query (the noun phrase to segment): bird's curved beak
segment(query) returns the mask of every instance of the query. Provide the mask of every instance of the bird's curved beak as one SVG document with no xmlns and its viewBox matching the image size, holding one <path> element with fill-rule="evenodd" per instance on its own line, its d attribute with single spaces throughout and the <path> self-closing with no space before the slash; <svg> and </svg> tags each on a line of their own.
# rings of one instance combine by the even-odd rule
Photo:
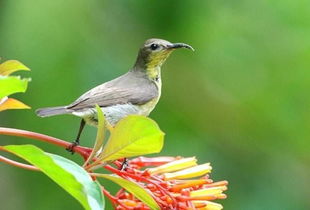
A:
<svg viewBox="0 0 310 210">
<path fill-rule="evenodd" d="M 166 46 L 168 47 L 166 48 L 170 49 L 185 48 L 189 49 L 193 51 L 194 51 L 194 48 L 191 46 L 187 44 L 183 43 L 174 43 Z"/>
</svg>

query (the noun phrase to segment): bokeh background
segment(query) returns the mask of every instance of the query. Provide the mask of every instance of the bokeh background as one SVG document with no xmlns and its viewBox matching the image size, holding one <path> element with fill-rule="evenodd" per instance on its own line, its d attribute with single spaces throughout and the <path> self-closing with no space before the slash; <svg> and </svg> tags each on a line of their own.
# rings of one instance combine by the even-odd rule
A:
<svg viewBox="0 0 310 210">
<path fill-rule="evenodd" d="M 213 168 L 212 177 L 215 181 L 225 179 L 230 182 L 227 200 L 220 201 L 227 210 L 259 210 L 263 209 L 280 210 L 302 210 L 310 209 L 309 197 L 310 191 L 310 95 L 310 0 L 295 0 L 255 1 L 237 0 L 233 1 L 213 0 L 200 1 L 192 0 L 185 1 L 173 0 L 166 1 L 104 0 L 85 1 L 81 0 L 54 1 L 20 0 L 1 0 L 0 5 L 0 54 L 2 60 L 17 59 L 31 68 L 31 72 L 20 72 L 23 76 L 32 78 L 27 93 L 14 96 L 32 106 L 31 110 L 8 111 L 0 113 L 0 125 L 35 131 L 72 141 L 79 125 L 79 120 L 72 116 L 60 116 L 42 119 L 34 115 L 35 108 L 68 104 L 85 91 L 126 72 L 134 63 L 138 49 L 145 39 L 153 37 L 163 38 L 175 42 L 184 42 L 192 45 L 197 51 L 178 50 L 169 58 L 162 71 L 163 91 L 161 100 L 151 115 L 166 134 L 165 145 L 161 155 L 197 156 L 200 163 L 211 161 Z M 42 174 L 13 167 L 0 163 L 0 208 L 4 210 L 50 210 L 81 209 L 80 205 L 63 190 Z M 1 136 L 1 144 L 11 144 L 33 143 L 50 152 L 81 162 L 77 155 L 72 156 L 62 149 L 25 139 Z M 97 129 L 87 126 L 82 138 L 84 145 L 92 145 Z M 114 189 L 114 185 L 107 183 L 108 189 Z"/>
</svg>

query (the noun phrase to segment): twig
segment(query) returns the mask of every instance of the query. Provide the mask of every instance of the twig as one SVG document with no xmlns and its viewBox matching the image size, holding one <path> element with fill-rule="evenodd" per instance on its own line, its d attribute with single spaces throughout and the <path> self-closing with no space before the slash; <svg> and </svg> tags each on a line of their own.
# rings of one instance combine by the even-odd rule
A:
<svg viewBox="0 0 310 210">
<path fill-rule="evenodd" d="M 68 148 L 71 144 L 71 143 L 57 138 L 42 134 L 34 132 L 24 130 L 9 128 L 0 127 L 0 134 L 4 135 L 15 136 L 23 137 L 37 140 L 45 142 L 59 146 L 66 148 Z M 92 149 L 86 147 L 76 146 L 73 149 L 74 152 L 76 152 L 81 155 L 84 159 L 87 158 L 92 150 Z"/>
<path fill-rule="evenodd" d="M 0 161 L 3 162 L 7 163 L 7 164 L 15 166 L 21 168 L 34 171 L 39 171 L 41 170 L 36 167 L 31 165 L 25 164 L 15 161 L 9 159 L 0 155 Z"/>
</svg>

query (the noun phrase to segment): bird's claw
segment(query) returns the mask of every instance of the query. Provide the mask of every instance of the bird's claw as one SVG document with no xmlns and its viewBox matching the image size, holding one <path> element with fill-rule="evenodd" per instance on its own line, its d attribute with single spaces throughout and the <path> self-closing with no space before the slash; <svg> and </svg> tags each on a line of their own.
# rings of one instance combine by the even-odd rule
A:
<svg viewBox="0 0 310 210">
<path fill-rule="evenodd" d="M 123 162 L 120 168 L 121 171 L 126 171 L 126 170 L 129 165 L 128 159 L 126 158 L 124 158 Z"/>
<path fill-rule="evenodd" d="M 78 146 L 79 144 L 79 142 L 78 141 L 74 141 L 70 144 L 71 145 L 67 147 L 66 150 L 70 152 L 71 152 L 72 156 L 75 152 L 74 151 L 74 147 Z"/>
</svg>

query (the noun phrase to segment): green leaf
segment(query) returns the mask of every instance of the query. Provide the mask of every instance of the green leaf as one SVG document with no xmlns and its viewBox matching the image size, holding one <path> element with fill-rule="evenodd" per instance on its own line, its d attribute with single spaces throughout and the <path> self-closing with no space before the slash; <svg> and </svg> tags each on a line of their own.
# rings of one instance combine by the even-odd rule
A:
<svg viewBox="0 0 310 210">
<path fill-rule="evenodd" d="M 156 123 L 156 122 L 147 117 L 135 115 L 131 115 L 119 121 L 116 125 L 111 131 L 111 135 L 101 154 L 99 158 L 103 161 L 114 160 L 122 158 L 160 152 L 163 146 L 164 134 L 160 129 Z"/>
<path fill-rule="evenodd" d="M 30 71 L 30 69 L 20 62 L 16 60 L 10 60 L 6 61 L 1 64 L 0 65 L 0 75 L 7 76 L 5 75 L 9 75 L 14 72 L 21 70 Z"/>
<path fill-rule="evenodd" d="M 119 185 L 126 190 L 134 195 L 140 200 L 147 205 L 152 209 L 156 210 L 160 208 L 157 203 L 153 198 L 148 192 L 148 191 L 143 188 L 136 183 L 135 182 L 124 179 L 116 175 L 100 174 L 96 174 L 96 176 L 108 179 L 114 182 Z"/>
<path fill-rule="evenodd" d="M 20 77 L 16 76 L 0 76 L 0 99 L 11 94 L 18 92 L 25 92 L 27 88 L 27 85 L 30 80 L 31 79 L 21 79 Z"/>
<path fill-rule="evenodd" d="M 86 210 L 104 210 L 104 199 L 100 187 L 98 183 L 93 181 L 88 173 L 81 167 L 75 163 L 70 160 L 64 158 L 60 156 L 44 152 L 39 148 L 32 145 L 11 145 L 3 147 L 8 151 L 11 152 L 29 162 L 40 169 L 44 173 L 76 199 L 77 199 Z"/>
<path fill-rule="evenodd" d="M 97 134 L 95 144 L 91 153 L 88 158 L 83 165 L 85 167 L 93 158 L 102 147 L 104 142 L 105 132 L 105 119 L 102 111 L 100 107 L 96 104 L 96 107 L 98 118 Z"/>
</svg>

